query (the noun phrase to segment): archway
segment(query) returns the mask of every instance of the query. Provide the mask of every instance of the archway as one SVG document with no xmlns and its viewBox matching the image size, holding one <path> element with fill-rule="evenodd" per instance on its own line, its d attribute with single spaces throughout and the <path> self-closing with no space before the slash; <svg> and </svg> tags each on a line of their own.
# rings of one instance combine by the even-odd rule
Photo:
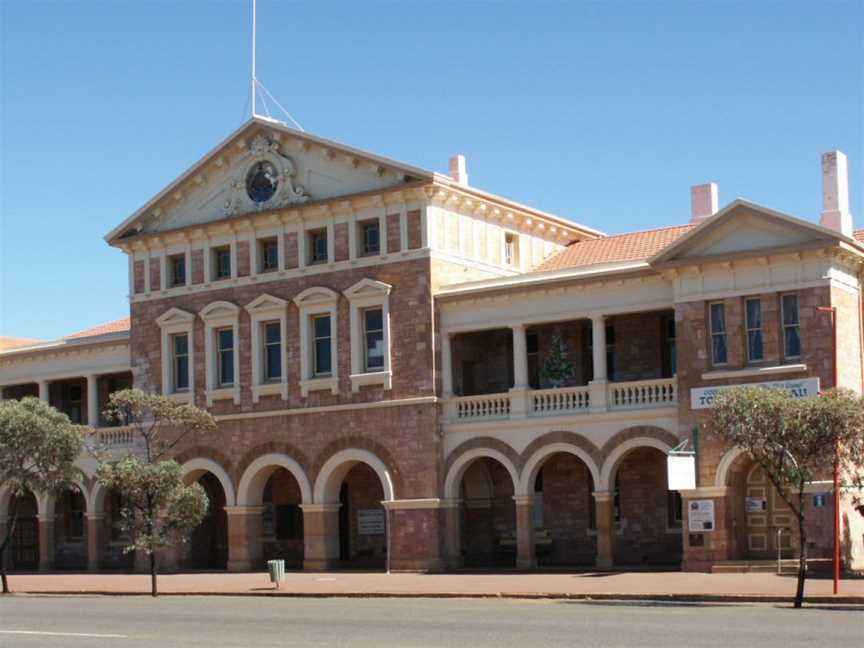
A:
<svg viewBox="0 0 864 648">
<path fill-rule="evenodd" d="M 80 487 L 76 486 L 65 490 L 52 499 L 54 520 L 54 546 L 53 567 L 58 570 L 67 569 L 77 570 L 84 569 L 88 566 L 88 545 L 86 512 L 87 508 L 85 496 Z"/>
<path fill-rule="evenodd" d="M 371 452 L 357 449 L 342 450 L 329 459 L 322 467 L 315 484 L 314 497 L 316 503 L 332 506 L 333 511 L 322 511 L 323 515 L 335 515 L 325 534 L 324 543 L 327 563 L 332 566 L 359 569 L 376 569 L 384 567 L 387 556 L 387 513 L 383 502 L 394 500 L 394 494 L 391 475 L 385 464 Z"/>
<path fill-rule="evenodd" d="M 681 504 L 677 491 L 668 491 L 666 452 L 659 447 L 659 441 L 643 445 L 637 442 L 620 451 L 616 451 L 604 467 L 604 477 L 608 478 L 613 496 L 614 533 L 613 546 L 614 563 L 618 565 L 664 565 L 679 564 L 682 555 Z"/>
<path fill-rule="evenodd" d="M 478 457 L 465 468 L 460 481 L 460 542 L 463 565 L 467 567 L 514 567 L 516 563 L 516 514 L 514 498 L 515 490 L 514 481 L 506 466 L 498 460 L 491 457 Z"/>
<path fill-rule="evenodd" d="M 17 521 L 8 552 L 8 566 L 10 571 L 31 571 L 39 569 L 40 556 L 39 535 L 38 504 L 35 495 L 29 491 L 21 496 L 13 495 L 9 498 L 8 511 L 15 510 Z"/>
<path fill-rule="evenodd" d="M 126 552 L 125 548 L 129 545 L 129 538 L 122 528 L 122 517 L 123 499 L 117 491 L 106 489 L 98 485 L 91 499 L 91 509 L 101 514 L 101 522 L 98 537 L 94 543 L 99 556 L 97 565 L 101 568 L 112 570 L 133 570 L 135 561 L 135 552 Z"/>
<path fill-rule="evenodd" d="M 216 475 L 208 471 L 194 481 L 204 489 L 208 502 L 207 511 L 201 523 L 193 529 L 190 536 L 188 556 L 186 562 L 188 567 L 195 569 L 226 569 L 228 556 L 228 541 L 226 505 L 226 495 L 221 482 Z"/>
</svg>

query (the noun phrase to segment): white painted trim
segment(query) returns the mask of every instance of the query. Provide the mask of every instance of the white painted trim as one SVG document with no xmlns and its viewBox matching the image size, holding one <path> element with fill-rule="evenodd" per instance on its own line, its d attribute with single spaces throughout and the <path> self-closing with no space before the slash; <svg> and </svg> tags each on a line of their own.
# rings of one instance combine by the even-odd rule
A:
<svg viewBox="0 0 864 648">
<path fill-rule="evenodd" d="M 750 367 L 742 369 L 713 371 L 704 372 L 701 376 L 702 380 L 731 379 L 756 376 L 772 375 L 782 373 L 798 372 L 807 371 L 807 364 L 791 364 L 789 365 L 781 365 L 758 367 Z"/>
<path fill-rule="evenodd" d="M 534 492 L 534 485 L 538 471 L 546 460 L 553 454 L 564 453 L 576 456 L 585 464 L 591 475 L 595 488 L 601 483 L 601 472 L 592 457 L 584 449 L 569 443 L 559 442 L 546 445 L 538 449 L 524 464 L 516 493 L 521 496 L 532 496 Z"/>
<path fill-rule="evenodd" d="M 600 487 L 602 490 L 611 491 L 613 487 L 612 477 L 626 454 L 635 449 L 643 447 L 654 448 L 666 454 L 673 447 L 666 443 L 652 437 L 637 437 L 626 441 L 616 447 L 610 454 L 604 462 L 600 475 Z"/>
<path fill-rule="evenodd" d="M 338 294 L 326 287 L 310 287 L 298 294 L 293 300 L 299 310 L 300 320 L 300 384 L 302 397 L 306 397 L 310 391 L 328 389 L 335 395 L 339 390 L 338 367 L 339 363 L 338 348 L 339 329 L 338 324 Z M 331 374 L 327 376 L 314 376 L 314 346 L 312 342 L 313 329 L 310 323 L 312 318 L 317 315 L 329 315 L 331 322 Z"/>
<path fill-rule="evenodd" d="M 192 481 L 196 481 L 205 472 L 210 472 L 220 481 L 226 497 L 226 507 L 231 507 L 235 506 L 236 502 L 235 490 L 232 482 L 226 471 L 218 464 L 212 460 L 204 458 L 195 458 L 185 462 L 182 466 L 182 473 L 185 482 L 187 477 Z"/>
<path fill-rule="evenodd" d="M 377 473 L 381 483 L 384 496 L 382 501 L 393 501 L 395 497 L 392 479 L 386 465 L 376 456 L 367 450 L 350 448 L 338 452 L 327 460 L 321 469 L 315 482 L 313 502 L 321 504 L 338 503 L 339 489 L 343 480 L 352 467 L 358 463 L 365 463 Z"/>
<path fill-rule="evenodd" d="M 496 460 L 503 465 L 510 475 L 515 491 L 519 486 L 519 474 L 512 462 L 500 451 L 490 448 L 475 448 L 461 455 L 449 469 L 444 482 L 444 499 L 460 499 L 461 482 L 465 472 L 475 460 L 486 457 Z"/>
<path fill-rule="evenodd" d="M 733 463 L 742 455 L 747 451 L 740 447 L 736 447 L 725 452 L 720 461 L 716 470 L 715 477 L 715 488 L 723 488 L 727 487 L 726 481 L 728 472 Z"/>
<path fill-rule="evenodd" d="M 371 409 L 406 406 L 429 405 L 438 403 L 438 399 L 433 396 L 355 403 L 339 405 L 273 410 L 268 410 L 235 414 L 218 415 L 214 418 L 219 421 L 245 420 L 249 419 L 314 414 L 329 412 L 351 411 L 361 409 Z"/>
<path fill-rule="evenodd" d="M 187 400 L 194 403 L 195 384 L 194 359 L 194 315 L 177 308 L 171 308 L 155 320 L 160 329 L 161 335 L 162 394 L 180 400 Z M 187 391 L 180 392 L 176 391 L 173 382 L 173 350 L 171 342 L 172 337 L 177 334 L 187 334 L 188 348 L 188 377 L 189 387 Z"/>
<path fill-rule="evenodd" d="M 287 301 L 264 293 L 244 307 L 250 317 L 252 389 L 253 402 L 257 403 L 262 395 L 280 394 L 283 400 L 287 400 L 288 396 L 287 335 Z M 264 359 L 265 346 L 263 326 L 266 322 L 278 321 L 280 326 L 281 364 L 281 377 L 279 382 L 269 382 L 264 379 L 265 364 Z"/>
<path fill-rule="evenodd" d="M 256 506 L 261 503 L 260 501 L 266 481 L 271 475 L 274 470 L 280 467 L 285 469 L 292 474 L 300 489 L 302 503 L 312 503 L 312 488 L 306 473 L 297 461 L 286 455 L 278 453 L 270 453 L 257 458 L 246 468 L 240 480 L 237 493 L 237 503 L 241 506 Z M 260 492 L 255 498 L 256 501 L 251 501 L 251 489 Z M 268 467 L 274 469 L 267 471 Z"/>
<path fill-rule="evenodd" d="M 393 286 L 382 282 L 364 278 L 342 292 L 349 302 L 349 310 L 351 369 L 350 377 L 353 392 L 359 391 L 361 386 L 381 384 L 385 391 L 392 389 L 391 348 L 391 328 L 389 306 L 389 296 Z M 380 307 L 382 311 L 384 355 L 384 365 L 380 370 L 370 371 L 366 370 L 365 345 L 362 311 L 366 308 Z"/>
<path fill-rule="evenodd" d="M 437 498 L 428 498 L 424 499 L 409 499 L 385 501 L 381 502 L 387 510 L 410 510 L 433 509 L 438 509 L 446 506 L 441 503 L 445 500 Z"/>
<path fill-rule="evenodd" d="M 232 303 L 224 301 L 218 301 L 209 303 L 198 314 L 205 323 L 205 394 L 208 406 L 212 405 L 214 400 L 232 399 L 235 405 L 240 405 L 240 341 L 239 318 L 240 308 Z M 232 327 L 233 335 L 233 363 L 234 381 L 232 385 L 224 386 L 219 384 L 217 354 L 218 350 L 215 343 L 215 336 L 217 329 Z"/>
</svg>

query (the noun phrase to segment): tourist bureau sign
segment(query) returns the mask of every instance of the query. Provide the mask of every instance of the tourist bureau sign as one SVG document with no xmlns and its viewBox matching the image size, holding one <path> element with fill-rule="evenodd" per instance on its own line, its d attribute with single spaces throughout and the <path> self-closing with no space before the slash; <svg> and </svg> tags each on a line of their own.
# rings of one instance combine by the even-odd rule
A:
<svg viewBox="0 0 864 648">
<path fill-rule="evenodd" d="M 818 394 L 819 390 L 819 378 L 814 377 L 795 380 L 764 382 L 753 383 L 741 385 L 732 385 L 691 389 L 691 409 L 695 410 L 702 409 L 707 409 L 712 406 L 717 395 L 722 392 L 737 387 L 757 387 L 781 389 L 787 391 L 795 398 L 802 398 Z"/>
</svg>

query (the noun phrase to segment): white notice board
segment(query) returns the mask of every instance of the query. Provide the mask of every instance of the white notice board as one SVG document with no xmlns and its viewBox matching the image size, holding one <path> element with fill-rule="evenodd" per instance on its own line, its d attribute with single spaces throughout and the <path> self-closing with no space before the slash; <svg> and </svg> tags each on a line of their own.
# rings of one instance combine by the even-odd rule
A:
<svg viewBox="0 0 864 648">
<path fill-rule="evenodd" d="M 692 500 L 688 502 L 688 529 L 692 532 L 702 532 L 715 530 L 715 513 L 713 500 Z"/>
</svg>

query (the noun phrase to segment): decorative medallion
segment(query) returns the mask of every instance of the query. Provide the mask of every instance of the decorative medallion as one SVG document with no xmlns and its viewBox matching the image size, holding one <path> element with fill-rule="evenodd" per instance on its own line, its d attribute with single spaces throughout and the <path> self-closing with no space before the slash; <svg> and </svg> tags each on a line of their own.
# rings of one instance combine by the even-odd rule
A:
<svg viewBox="0 0 864 648">
<path fill-rule="evenodd" d="M 258 204 L 267 202 L 273 197 L 279 186 L 278 173 L 273 164 L 266 160 L 255 163 L 249 171 L 247 175 L 245 185 L 247 194 L 252 201 Z"/>
</svg>

